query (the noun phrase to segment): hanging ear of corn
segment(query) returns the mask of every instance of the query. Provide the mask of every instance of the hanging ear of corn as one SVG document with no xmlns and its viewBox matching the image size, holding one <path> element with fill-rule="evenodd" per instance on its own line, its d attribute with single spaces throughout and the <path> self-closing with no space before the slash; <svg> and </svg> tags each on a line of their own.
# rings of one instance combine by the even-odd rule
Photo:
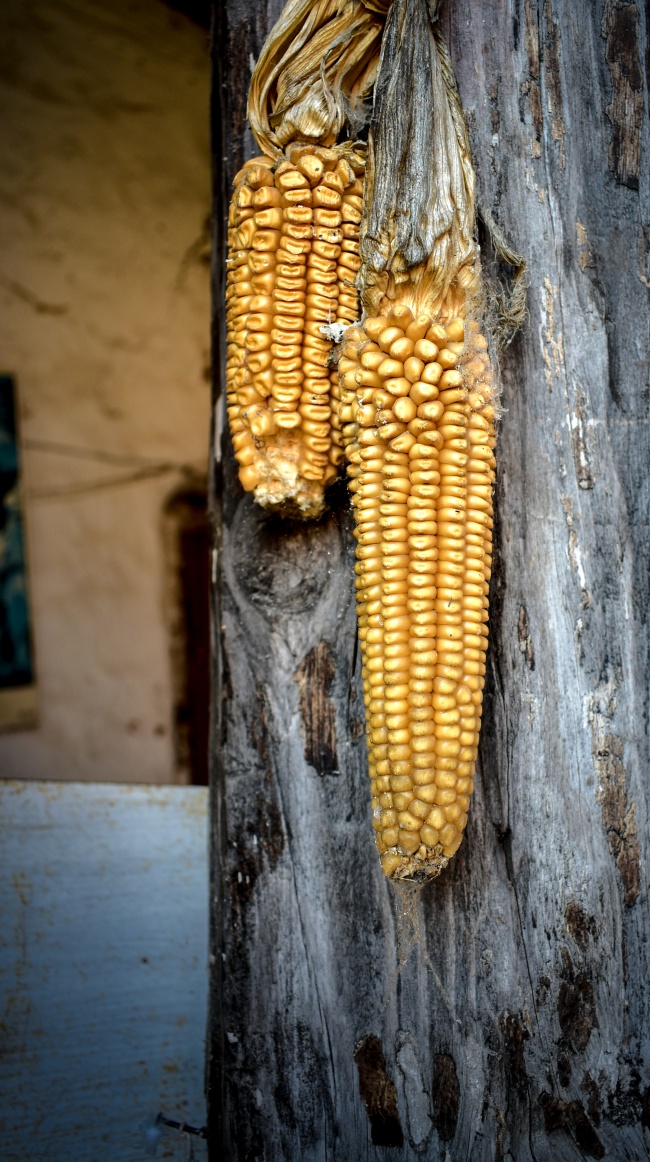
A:
<svg viewBox="0 0 650 1162">
<path fill-rule="evenodd" d="M 332 416 L 332 402 L 338 395 L 338 376 L 328 363 L 334 340 L 358 315 L 358 297 L 353 282 L 359 266 L 358 239 L 362 190 L 363 154 L 348 146 L 330 149 L 292 144 L 275 164 L 265 157 L 256 158 L 237 175 L 230 215 L 227 299 L 227 396 L 229 421 L 242 484 L 264 505 L 291 507 L 302 516 L 318 516 L 323 507 L 323 489 L 336 474 L 342 454 L 338 419 Z"/>
<path fill-rule="evenodd" d="M 392 878 L 418 880 L 436 876 L 459 847 L 467 818 L 479 737 L 487 639 L 494 469 L 495 384 L 481 321 L 484 307 L 474 227 L 474 180 L 465 127 L 447 53 L 424 0 L 395 0 L 387 23 L 370 135 L 359 283 L 365 310 L 363 324 L 348 329 L 339 364 L 341 384 L 340 418 L 357 526 L 357 589 L 374 825 L 384 873 Z"/>
<path fill-rule="evenodd" d="M 490 576 L 494 429 L 493 386 L 485 338 L 474 321 L 441 310 L 436 324 L 428 314 L 414 311 L 399 297 L 385 316 L 376 316 L 348 332 L 342 359 L 342 414 L 357 527 L 357 591 L 374 819 L 384 872 L 391 877 L 415 879 L 436 875 L 458 848 L 466 822 L 477 754 L 487 640 L 487 595 Z"/>
<path fill-rule="evenodd" d="M 357 0 L 291 0 L 271 33 L 253 75 L 249 97 L 249 121 L 264 155 L 250 161 L 237 176 L 230 210 L 227 291 L 227 384 L 228 414 L 241 483 L 261 504 L 310 518 L 322 512 L 324 487 L 336 476 L 342 454 L 339 419 L 331 409 L 338 396 L 338 375 L 330 363 L 331 350 L 343 331 L 360 313 L 354 280 L 359 268 L 358 245 L 362 201 L 365 145 L 333 145 L 345 124 L 354 132 L 366 115 L 365 101 L 375 80 L 382 27 L 382 17 Z"/>
</svg>

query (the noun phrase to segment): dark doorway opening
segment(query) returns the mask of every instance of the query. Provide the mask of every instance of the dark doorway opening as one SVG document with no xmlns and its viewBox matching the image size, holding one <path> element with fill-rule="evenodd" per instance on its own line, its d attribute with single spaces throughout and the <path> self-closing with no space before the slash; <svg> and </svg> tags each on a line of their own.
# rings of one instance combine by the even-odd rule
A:
<svg viewBox="0 0 650 1162">
<path fill-rule="evenodd" d="M 165 506 L 164 525 L 168 586 L 167 602 L 171 639 L 172 677 L 174 704 L 173 722 L 177 775 L 180 781 L 201 785 L 208 784 L 209 696 L 210 680 L 209 645 L 209 558 L 210 536 L 207 509 L 207 490 L 203 487 L 183 489 L 172 496 Z"/>
</svg>

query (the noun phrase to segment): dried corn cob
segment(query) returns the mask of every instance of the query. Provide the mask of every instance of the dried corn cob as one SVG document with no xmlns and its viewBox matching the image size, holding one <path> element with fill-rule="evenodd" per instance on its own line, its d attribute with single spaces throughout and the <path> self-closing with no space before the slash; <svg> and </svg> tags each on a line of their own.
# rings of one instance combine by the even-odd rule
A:
<svg viewBox="0 0 650 1162">
<path fill-rule="evenodd" d="M 263 505 L 294 507 L 302 516 L 317 516 L 323 508 L 323 488 L 335 477 L 342 454 L 340 434 L 333 425 L 331 395 L 338 395 L 338 374 L 328 365 L 334 339 L 358 316 L 358 296 L 352 282 L 359 267 L 358 244 L 363 188 L 363 154 L 349 146 L 330 148 L 292 144 L 276 164 L 266 157 L 255 158 L 237 174 L 230 215 L 227 297 L 227 389 L 228 413 L 241 483 Z"/>
<path fill-rule="evenodd" d="M 341 438 L 331 404 L 338 393 L 338 376 L 328 363 L 334 340 L 358 314 L 358 299 L 353 280 L 359 268 L 358 245 L 366 146 L 335 145 L 345 127 L 351 137 L 366 119 L 366 105 L 377 71 L 384 14 L 362 0 L 289 0 L 265 43 L 251 80 L 247 113 L 254 136 L 266 156 L 254 159 L 237 175 L 230 217 L 227 305 L 228 341 L 227 382 L 229 419 L 242 484 L 262 504 L 307 517 L 318 516 L 323 507 L 323 490 L 336 474 L 341 455 Z"/>
<path fill-rule="evenodd" d="M 365 318 L 347 331 L 339 364 L 341 387 L 340 417 L 357 527 L 357 589 L 374 825 L 384 873 L 392 878 L 418 880 L 436 876 L 460 846 L 472 791 L 484 684 L 491 550 L 495 385 L 483 326 L 485 304 L 475 232 L 474 177 L 464 119 L 450 61 L 437 23 L 437 0 L 394 0 L 387 19 L 369 137 L 358 281 Z M 512 322 L 519 322 L 523 313 L 524 260 L 497 242 L 497 252 L 519 269 L 517 307 Z"/>
<path fill-rule="evenodd" d="M 437 875 L 457 849 L 466 823 L 477 752 L 487 640 L 487 597 L 491 558 L 494 413 L 487 343 L 476 324 L 452 317 L 444 326 L 402 304 L 348 331 L 341 360 L 341 413 L 357 527 L 357 594 L 374 822 L 385 874 L 409 879 Z"/>
</svg>

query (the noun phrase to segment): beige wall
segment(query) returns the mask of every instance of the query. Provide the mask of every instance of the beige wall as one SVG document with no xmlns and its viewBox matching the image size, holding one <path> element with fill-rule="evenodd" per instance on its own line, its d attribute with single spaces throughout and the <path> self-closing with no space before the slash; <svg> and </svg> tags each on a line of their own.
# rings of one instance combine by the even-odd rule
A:
<svg viewBox="0 0 650 1162">
<path fill-rule="evenodd" d="M 131 474 L 133 467 L 74 457 L 74 448 L 206 469 L 208 440 L 209 286 L 205 224 L 209 210 L 208 59 L 205 33 L 155 0 L 2 0 L 0 7 L 0 369 L 17 375 L 27 486 L 27 521 L 40 719 L 38 730 L 0 737 L 0 771 L 4 777 L 174 782 L 171 688 L 161 525 L 164 501 L 184 480 L 179 469 L 134 482 L 93 489 L 89 483 Z"/>
</svg>

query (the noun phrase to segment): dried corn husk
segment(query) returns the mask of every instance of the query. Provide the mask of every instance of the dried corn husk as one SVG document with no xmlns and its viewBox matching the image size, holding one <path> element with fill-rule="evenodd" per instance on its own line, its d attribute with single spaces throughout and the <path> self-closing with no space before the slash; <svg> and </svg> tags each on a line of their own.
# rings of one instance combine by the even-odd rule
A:
<svg viewBox="0 0 650 1162">
<path fill-rule="evenodd" d="M 254 71 L 249 92 L 248 116 L 254 134 L 262 149 L 271 156 L 277 156 L 289 141 L 311 142 L 326 146 L 334 144 L 346 126 L 354 136 L 366 119 L 365 103 L 370 96 L 376 76 L 383 23 L 381 4 L 376 11 L 358 0 L 290 0 L 270 34 Z"/>
<path fill-rule="evenodd" d="M 401 286 L 417 312 L 420 307 L 436 314 L 451 293 L 450 314 L 454 313 L 454 303 L 466 302 L 482 293 L 476 238 L 475 182 L 467 130 L 448 52 L 437 22 L 437 0 L 395 0 L 386 24 L 369 137 L 361 247 L 362 264 L 359 279 L 363 305 L 369 314 L 378 314 L 384 295 L 390 303 Z M 485 214 L 497 254 L 516 269 L 512 302 L 503 305 L 514 329 L 524 321 L 525 265 Z"/>
</svg>

